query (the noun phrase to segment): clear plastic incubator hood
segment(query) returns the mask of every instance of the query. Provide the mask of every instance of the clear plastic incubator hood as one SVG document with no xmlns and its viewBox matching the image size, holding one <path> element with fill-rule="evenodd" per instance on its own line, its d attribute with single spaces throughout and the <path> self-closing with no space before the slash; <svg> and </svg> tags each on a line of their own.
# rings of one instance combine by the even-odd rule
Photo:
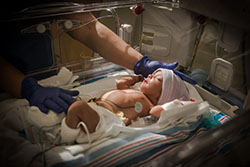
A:
<svg viewBox="0 0 250 167">
<path fill-rule="evenodd" d="M 167 123 L 162 129 L 134 132 L 121 132 L 90 143 L 84 143 L 64 144 L 60 143 L 60 136 L 61 120 L 66 115 L 46 114 L 39 113 L 37 118 L 29 119 L 34 110 L 26 100 L 14 98 L 5 92 L 0 92 L 0 127 L 1 163 L 7 166 L 151 166 L 250 166 L 248 155 L 250 146 L 249 128 L 250 116 L 250 19 L 250 3 L 246 0 L 241 2 L 212 0 L 208 1 L 192 0 L 137 0 L 117 1 L 107 0 L 91 1 L 77 0 L 75 1 L 36 2 L 30 1 L 17 5 L 10 9 L 6 8 L 1 16 L 2 32 L 6 32 L 3 39 L 4 51 L 2 57 L 10 62 L 27 76 L 35 77 L 43 86 L 54 86 L 66 89 L 80 90 L 81 99 L 87 101 L 101 95 L 106 91 L 116 89 L 116 81 L 122 77 L 135 75 L 133 71 L 108 61 L 80 41 L 73 39 L 70 34 L 97 20 L 106 26 L 132 47 L 143 55 L 153 60 L 158 60 L 166 63 L 179 62 L 177 70 L 191 77 L 198 84 L 194 85 L 185 82 L 193 102 L 197 105 L 176 109 L 176 118 Z M 95 19 L 84 22 L 80 19 L 71 19 L 71 15 L 83 16 L 89 12 L 94 15 Z M 206 111 L 200 110 L 200 104 L 207 104 Z M 185 111 L 185 115 L 177 114 Z M 146 125 L 140 129 L 147 129 Z"/>
</svg>

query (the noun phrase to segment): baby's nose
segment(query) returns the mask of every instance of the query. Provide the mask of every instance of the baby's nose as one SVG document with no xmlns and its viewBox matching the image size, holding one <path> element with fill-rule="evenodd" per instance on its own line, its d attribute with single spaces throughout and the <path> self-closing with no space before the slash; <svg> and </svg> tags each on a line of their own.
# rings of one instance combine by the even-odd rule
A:
<svg viewBox="0 0 250 167">
<path fill-rule="evenodd" d="M 153 75 L 151 74 L 149 74 L 147 78 L 151 79 Z"/>
</svg>

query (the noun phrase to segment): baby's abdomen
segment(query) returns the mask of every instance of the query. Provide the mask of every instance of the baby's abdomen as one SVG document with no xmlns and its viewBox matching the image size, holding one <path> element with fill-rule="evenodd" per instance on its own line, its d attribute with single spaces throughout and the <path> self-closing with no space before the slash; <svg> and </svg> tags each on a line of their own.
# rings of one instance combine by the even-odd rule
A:
<svg viewBox="0 0 250 167">
<path fill-rule="evenodd" d="M 152 105 L 149 101 L 145 96 L 144 94 L 143 94 L 139 91 L 128 89 L 126 90 L 114 90 L 106 93 L 100 98 L 103 100 L 107 102 L 111 103 L 114 110 L 116 112 L 122 111 L 124 114 L 124 116 L 130 120 L 134 120 L 139 116 L 141 117 L 149 115 L 148 114 L 148 110 L 149 112 L 150 108 Z M 135 111 L 135 105 L 136 103 L 140 103 L 142 107 L 140 112 L 139 113 Z"/>
</svg>

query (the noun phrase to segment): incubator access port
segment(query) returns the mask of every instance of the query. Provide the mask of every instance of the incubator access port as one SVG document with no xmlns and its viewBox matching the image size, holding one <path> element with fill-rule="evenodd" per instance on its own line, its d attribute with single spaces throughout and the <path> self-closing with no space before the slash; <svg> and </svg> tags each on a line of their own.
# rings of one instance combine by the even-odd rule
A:
<svg viewBox="0 0 250 167">
<path fill-rule="evenodd" d="M 209 82 L 223 90 L 226 91 L 230 88 L 233 75 L 233 64 L 221 58 L 217 58 L 213 60 L 209 74 L 208 79 Z"/>
</svg>

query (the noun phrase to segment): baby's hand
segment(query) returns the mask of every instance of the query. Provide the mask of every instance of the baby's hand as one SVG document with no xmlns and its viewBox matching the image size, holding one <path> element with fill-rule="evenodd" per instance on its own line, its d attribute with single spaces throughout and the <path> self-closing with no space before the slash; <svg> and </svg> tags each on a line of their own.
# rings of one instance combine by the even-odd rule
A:
<svg viewBox="0 0 250 167">
<path fill-rule="evenodd" d="M 149 114 L 150 114 L 158 118 L 160 118 L 161 112 L 163 111 L 163 107 L 162 109 L 161 105 L 155 105 L 157 106 L 152 107 L 150 111 L 149 110 Z"/>
<path fill-rule="evenodd" d="M 123 79 L 118 80 L 116 81 L 116 85 L 117 89 L 121 90 L 124 89 L 128 89 L 129 87 L 128 81 Z"/>
<path fill-rule="evenodd" d="M 130 77 L 124 77 L 119 80 L 116 81 L 117 90 L 118 89 L 128 89 L 136 83 L 142 81 L 144 79 L 143 76 L 132 76 Z"/>
</svg>

